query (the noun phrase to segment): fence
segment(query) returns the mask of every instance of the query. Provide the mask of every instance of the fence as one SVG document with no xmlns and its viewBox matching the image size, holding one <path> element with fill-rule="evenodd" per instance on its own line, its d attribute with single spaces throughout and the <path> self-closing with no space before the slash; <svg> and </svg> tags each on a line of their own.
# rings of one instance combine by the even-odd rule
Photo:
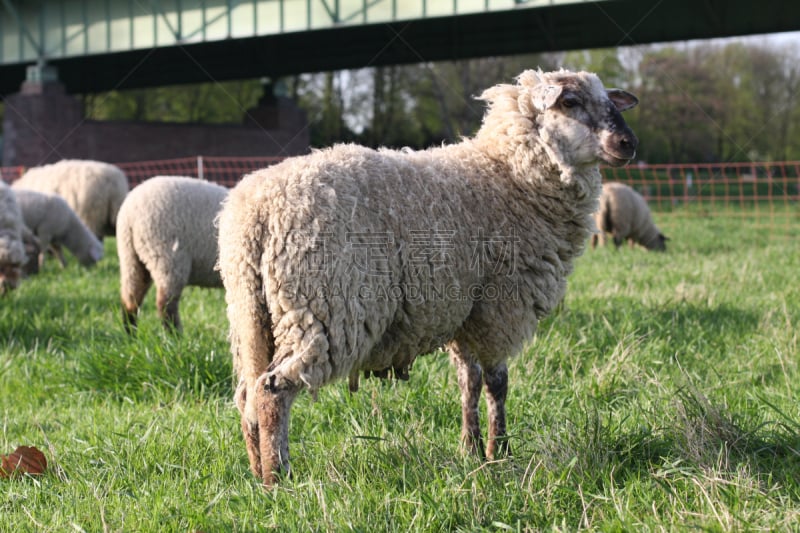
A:
<svg viewBox="0 0 800 533">
<path fill-rule="evenodd" d="M 196 177 L 217 183 L 229 187 L 233 186 L 246 174 L 255 170 L 280 162 L 284 158 L 278 157 L 220 157 L 199 156 L 174 159 L 119 163 L 115 164 L 126 173 L 132 188 L 151 177 L 158 175 L 175 175 Z M 26 168 L 24 166 L 0 167 L 0 174 L 5 181 L 10 183 L 19 178 Z"/>
<path fill-rule="evenodd" d="M 800 160 L 792 162 L 632 165 L 616 168 L 607 167 L 602 169 L 605 181 L 619 181 L 631 185 L 645 197 L 656 216 L 662 215 L 667 221 L 661 224 L 667 228 L 679 217 L 713 216 L 717 214 L 741 217 L 743 222 L 765 230 L 769 236 L 790 237 L 800 235 Z M 132 187 L 155 175 L 178 175 L 193 176 L 230 187 L 236 184 L 244 174 L 280 162 L 280 157 L 209 157 L 200 156 L 176 159 L 117 164 L 128 176 Z M 3 179 L 10 183 L 18 178 L 24 169 L 20 167 L 0 167 Z"/>
<path fill-rule="evenodd" d="M 743 223 L 764 230 L 769 237 L 791 237 L 800 235 L 800 211 L 797 206 L 800 199 L 800 160 L 791 162 L 636 165 L 602 169 L 605 181 L 619 181 L 631 185 L 645 197 L 651 209 L 669 222 L 683 217 L 694 218 L 721 215 L 739 217 Z"/>
</svg>

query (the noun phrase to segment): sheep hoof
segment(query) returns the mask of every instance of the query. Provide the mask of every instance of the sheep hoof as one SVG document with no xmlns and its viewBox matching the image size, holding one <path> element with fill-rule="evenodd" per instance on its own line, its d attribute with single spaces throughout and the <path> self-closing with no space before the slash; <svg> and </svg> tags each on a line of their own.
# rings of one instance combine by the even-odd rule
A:
<svg viewBox="0 0 800 533">
<path fill-rule="evenodd" d="M 512 455 L 508 436 L 499 436 L 490 439 L 487 449 L 487 456 L 489 460 L 494 460 L 508 457 Z"/>
<path fill-rule="evenodd" d="M 486 460 L 486 456 L 483 441 L 480 435 L 475 436 L 473 435 L 463 436 L 461 441 L 463 453 L 477 457 L 482 460 Z"/>
</svg>

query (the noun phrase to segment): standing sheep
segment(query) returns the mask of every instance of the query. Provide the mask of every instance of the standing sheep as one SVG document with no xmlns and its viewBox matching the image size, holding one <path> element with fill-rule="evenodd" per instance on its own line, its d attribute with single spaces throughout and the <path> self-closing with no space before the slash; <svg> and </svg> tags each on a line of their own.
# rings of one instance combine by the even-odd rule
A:
<svg viewBox="0 0 800 533">
<path fill-rule="evenodd" d="M 614 244 L 617 249 L 627 239 L 632 247 L 636 242 L 649 250 L 666 251 L 666 238 L 653 223 L 647 203 L 642 196 L 630 187 L 624 184 L 616 182 L 603 183 L 598 210 L 594 215 L 597 232 L 592 235 L 592 248 L 596 247 L 599 241 L 604 247 L 606 240 L 606 233 L 612 233 Z"/>
<path fill-rule="evenodd" d="M 42 266 L 47 252 L 51 245 L 63 268 L 66 264 L 60 246 L 66 247 L 77 259 L 81 264 L 88 267 L 93 265 L 103 257 L 104 250 L 102 244 L 84 224 L 63 198 L 55 194 L 50 194 L 16 188 L 15 193 L 25 224 L 38 239 L 40 246 L 38 257 L 38 268 Z"/>
<path fill-rule="evenodd" d="M 117 249 L 120 266 L 120 290 L 125 328 L 130 334 L 136 326 L 138 311 L 151 284 L 156 286 L 156 306 L 166 329 L 180 331 L 179 304 L 182 291 L 185 286 L 222 287 L 219 273 L 215 268 L 217 257 L 217 236 L 214 221 L 228 190 L 221 186 L 190 177 L 157 176 L 147 180 L 132 190 L 123 203 L 119 213 L 117 229 Z"/>
<path fill-rule="evenodd" d="M 531 339 L 538 323 L 562 298 L 574 258 L 582 253 L 592 228 L 601 182 L 597 162 L 620 166 L 634 157 L 637 140 L 619 113 L 637 104 L 635 96 L 617 89 L 606 90 L 594 73 L 528 71 L 517 77 L 517 83 L 489 87 L 480 98 L 490 103 L 477 136 L 453 145 L 418 151 L 373 150 L 353 145 L 338 145 L 249 174 L 232 190 L 219 216 L 220 268 L 226 292 L 232 354 L 239 381 L 235 396 L 252 470 L 267 486 L 275 482 L 277 472 L 289 469 L 288 428 L 291 403 L 303 387 L 313 392 L 335 379 L 349 377 L 352 390 L 356 389 L 359 372 L 404 378 L 416 356 L 445 345 L 456 368 L 462 403 L 462 441 L 474 454 L 485 454 L 477 414 L 482 382 L 486 388 L 489 420 L 488 457 L 508 453 L 505 406 L 508 378 L 506 361 Z"/>
<path fill-rule="evenodd" d="M 17 288 L 22 276 L 22 268 L 27 260 L 22 236 L 24 227 L 22 216 L 13 191 L 4 181 L 0 180 L 0 294 L 4 294 L 8 291 Z"/>
<path fill-rule="evenodd" d="M 56 163 L 28 169 L 11 187 L 49 193 L 61 195 L 85 224 L 101 241 L 106 236 L 114 235 L 115 231 L 117 214 L 129 188 L 128 180 L 124 173 L 116 166 L 103 162 L 84 160 L 63 160 Z"/>
</svg>

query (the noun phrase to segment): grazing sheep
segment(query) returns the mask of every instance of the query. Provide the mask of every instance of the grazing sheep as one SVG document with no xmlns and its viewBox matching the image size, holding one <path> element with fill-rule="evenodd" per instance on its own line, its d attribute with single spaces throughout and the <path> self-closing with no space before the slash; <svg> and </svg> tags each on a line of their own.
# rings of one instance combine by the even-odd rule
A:
<svg viewBox="0 0 800 533">
<path fill-rule="evenodd" d="M 599 241 L 604 247 L 606 240 L 606 233 L 612 233 L 614 244 L 617 249 L 627 239 L 632 247 L 637 243 L 650 250 L 661 251 L 666 251 L 666 238 L 653 223 L 647 203 L 642 196 L 630 187 L 624 184 L 615 182 L 609 182 L 603 184 L 599 202 L 599 208 L 595 215 L 595 223 L 598 231 L 592 235 L 592 248 L 596 247 Z"/>
<path fill-rule="evenodd" d="M 30 229 L 39 240 L 40 250 L 38 257 L 38 267 L 42 267 L 47 252 L 51 247 L 63 267 L 66 263 L 60 247 L 65 246 L 83 266 L 92 266 L 103 257 L 104 250 L 102 244 L 84 224 L 63 198 L 58 195 L 16 188 L 14 191 L 26 226 Z"/>
<path fill-rule="evenodd" d="M 22 268 L 27 260 L 24 243 L 22 237 L 24 225 L 21 213 L 14 194 L 10 187 L 0 179 L 0 294 L 4 294 L 8 291 L 18 287 L 23 273 Z"/>
<path fill-rule="evenodd" d="M 307 387 L 312 393 L 335 379 L 350 377 L 351 391 L 357 388 L 359 373 L 405 378 L 415 357 L 445 345 L 456 368 L 462 403 L 462 443 L 481 457 L 484 451 L 477 414 L 482 382 L 486 388 L 489 420 L 488 457 L 508 453 L 505 406 L 508 379 L 506 361 L 530 341 L 539 321 L 562 299 L 574 257 L 580 255 L 591 232 L 601 183 L 597 162 L 622 166 L 635 155 L 637 140 L 619 113 L 637 104 L 635 96 L 617 89 L 606 90 L 594 73 L 526 71 L 517 78 L 517 83 L 494 86 L 480 96 L 490 104 L 476 137 L 451 145 L 420 151 L 373 150 L 353 145 L 338 145 L 249 174 L 231 192 L 219 216 L 220 269 L 226 292 L 232 354 L 239 382 L 235 395 L 252 471 L 269 486 L 279 471 L 289 469 L 288 428 L 291 404 L 299 391 Z"/>
<path fill-rule="evenodd" d="M 128 191 L 129 186 L 127 177 L 117 166 L 102 162 L 85 160 L 62 160 L 56 163 L 28 169 L 11 187 L 18 189 L 25 189 L 61 195 L 84 223 L 101 241 L 106 236 L 114 235 L 118 211 Z"/>
<path fill-rule="evenodd" d="M 215 268 L 217 257 L 217 236 L 214 221 L 228 190 L 221 186 L 194 178 L 173 176 L 157 176 L 147 180 L 129 193 L 119 212 L 117 228 L 117 249 L 120 265 L 120 290 L 125 328 L 130 334 L 136 326 L 137 313 L 151 284 L 155 283 L 157 309 L 166 329 L 180 331 L 179 304 L 182 291 L 186 285 L 206 287 L 222 287 L 219 273 Z"/>
</svg>

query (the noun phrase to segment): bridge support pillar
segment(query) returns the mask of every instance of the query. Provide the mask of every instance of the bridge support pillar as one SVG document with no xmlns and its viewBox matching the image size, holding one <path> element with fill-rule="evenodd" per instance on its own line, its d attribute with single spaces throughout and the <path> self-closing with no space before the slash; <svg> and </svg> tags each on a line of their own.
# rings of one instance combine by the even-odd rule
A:
<svg viewBox="0 0 800 533">
<path fill-rule="evenodd" d="M 6 98 L 3 134 L 2 165 L 28 167 L 52 162 L 65 158 L 92 159 L 116 163 L 198 156 L 291 156 L 308 152 L 310 140 L 306 115 L 290 98 L 273 92 L 272 87 L 265 87 L 265 95 L 257 105 L 246 113 L 242 124 L 209 124 L 130 121 L 101 121 L 85 119 L 81 100 L 66 93 L 64 86 L 58 81 L 54 71 L 38 66 L 31 69 L 19 92 Z"/>
<path fill-rule="evenodd" d="M 3 147 L 2 160 L 4 165 L 9 166 L 22 165 L 27 166 L 56 161 L 73 151 L 81 140 L 74 136 L 83 119 L 82 103 L 66 93 L 63 85 L 59 82 L 54 67 L 38 65 L 28 68 L 26 81 L 21 85 L 20 92 L 6 98 L 5 113 L 3 123 Z"/>
</svg>

